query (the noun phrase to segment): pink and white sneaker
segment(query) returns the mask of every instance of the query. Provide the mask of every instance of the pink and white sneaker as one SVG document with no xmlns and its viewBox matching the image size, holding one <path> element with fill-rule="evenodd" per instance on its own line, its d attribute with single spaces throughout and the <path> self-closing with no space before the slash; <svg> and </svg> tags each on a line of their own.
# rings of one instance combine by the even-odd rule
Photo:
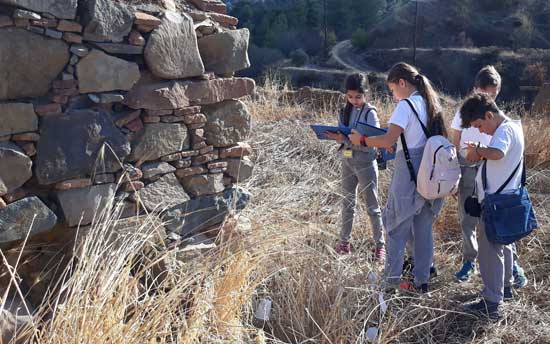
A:
<svg viewBox="0 0 550 344">
<path fill-rule="evenodd" d="M 351 252 L 352 245 L 348 242 L 340 242 L 336 248 L 336 252 L 339 254 L 350 254 Z"/>
<path fill-rule="evenodd" d="M 385 248 L 384 246 L 380 246 L 375 249 L 374 255 L 376 260 L 380 262 L 381 262 L 385 261 L 386 253 Z"/>
</svg>

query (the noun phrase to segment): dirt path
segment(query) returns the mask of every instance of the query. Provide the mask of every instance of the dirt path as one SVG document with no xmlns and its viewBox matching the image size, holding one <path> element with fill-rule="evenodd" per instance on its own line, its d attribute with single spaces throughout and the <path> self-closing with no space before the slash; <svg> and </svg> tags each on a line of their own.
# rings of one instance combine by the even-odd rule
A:
<svg viewBox="0 0 550 344">
<path fill-rule="evenodd" d="M 350 40 L 345 40 L 336 44 L 331 50 L 330 54 L 333 59 L 344 68 L 362 72 L 380 72 L 378 70 L 367 63 L 357 56 L 357 55 L 353 50 L 352 44 Z"/>
</svg>

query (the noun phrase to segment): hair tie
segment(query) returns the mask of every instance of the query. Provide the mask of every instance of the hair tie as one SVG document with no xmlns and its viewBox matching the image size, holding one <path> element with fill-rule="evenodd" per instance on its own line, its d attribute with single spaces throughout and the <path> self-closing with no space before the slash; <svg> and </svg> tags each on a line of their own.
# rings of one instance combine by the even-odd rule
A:
<svg viewBox="0 0 550 344">
<path fill-rule="evenodd" d="M 416 85 L 423 86 L 424 86 L 424 77 L 420 73 L 418 74 L 414 77 Z"/>
</svg>

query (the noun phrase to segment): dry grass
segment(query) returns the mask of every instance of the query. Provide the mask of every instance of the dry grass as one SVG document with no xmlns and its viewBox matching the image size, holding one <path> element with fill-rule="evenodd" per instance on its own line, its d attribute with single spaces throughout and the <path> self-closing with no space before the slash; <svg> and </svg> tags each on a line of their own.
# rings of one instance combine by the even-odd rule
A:
<svg viewBox="0 0 550 344">
<path fill-rule="evenodd" d="M 366 212 L 360 209 L 353 234 L 355 253 L 349 256 L 339 256 L 334 252 L 339 226 L 339 164 L 333 144 L 317 141 L 308 127 L 309 123 L 334 123 L 334 108 L 315 110 L 300 105 L 279 103 L 280 83 L 268 82 L 257 100 L 248 103 L 254 120 L 250 141 L 254 147 L 255 173 L 246 186 L 255 197 L 242 216 L 250 219 L 250 228 L 228 221 L 218 238 L 218 247 L 191 261 L 184 260 L 180 249 L 166 247 L 158 238 L 159 222 L 151 216 L 123 231 L 115 230 L 117 214 L 103 214 L 101 222 L 89 230 L 53 297 L 41 307 L 42 317 L 27 332 L 37 343 L 364 343 L 370 327 L 379 328 L 378 343 L 550 343 L 550 223 L 550 172 L 541 168 L 529 170 L 529 181 L 535 204 L 543 226 L 537 233 L 519 244 L 519 253 L 531 284 L 513 301 L 505 304 L 505 318 L 496 324 L 476 319 L 460 312 L 460 304 L 472 297 L 482 287 L 479 278 L 460 286 L 451 279 L 460 262 L 460 235 L 457 225 L 455 200 L 449 199 L 435 226 L 436 262 L 440 270 L 429 299 L 402 295 L 380 302 L 381 289 L 377 282 L 383 271 L 371 258 L 372 246 Z M 549 118 L 536 117 L 525 120 L 529 151 L 537 153 L 548 134 Z M 253 328 L 254 311 L 259 299 L 268 296 L 273 300 L 271 320 L 265 324 L 265 334 Z M 387 98 L 373 99 L 384 121 L 394 106 Z M 391 174 L 390 170 L 381 173 L 380 186 L 383 203 Z M 538 167 L 549 161 L 543 149 L 534 158 Z"/>
</svg>

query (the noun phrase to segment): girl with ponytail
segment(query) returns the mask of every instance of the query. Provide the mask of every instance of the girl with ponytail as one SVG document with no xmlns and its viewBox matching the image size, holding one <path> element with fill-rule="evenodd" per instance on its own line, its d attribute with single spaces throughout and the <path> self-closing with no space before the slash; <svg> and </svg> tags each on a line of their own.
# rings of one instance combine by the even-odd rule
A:
<svg viewBox="0 0 550 344">
<path fill-rule="evenodd" d="M 422 158 L 424 147 L 429 136 L 436 135 L 447 135 L 441 112 L 439 97 L 428 78 L 411 65 L 402 62 L 394 65 L 388 73 L 387 82 L 394 98 L 398 103 L 389 121 L 389 128 L 386 134 L 373 137 L 365 137 L 355 131 L 348 137 L 354 145 L 389 148 L 397 142 L 397 147 L 394 172 L 392 178 L 387 205 L 383 213 L 384 226 L 387 232 L 385 278 L 387 285 L 393 289 L 399 285 L 402 271 L 406 245 L 408 241 L 412 241 L 414 255 L 413 282 L 401 284 L 407 289 L 428 293 L 428 284 L 433 257 L 433 248 L 432 225 L 442 206 L 442 200 L 427 201 L 416 190 L 416 175 Z"/>
</svg>

